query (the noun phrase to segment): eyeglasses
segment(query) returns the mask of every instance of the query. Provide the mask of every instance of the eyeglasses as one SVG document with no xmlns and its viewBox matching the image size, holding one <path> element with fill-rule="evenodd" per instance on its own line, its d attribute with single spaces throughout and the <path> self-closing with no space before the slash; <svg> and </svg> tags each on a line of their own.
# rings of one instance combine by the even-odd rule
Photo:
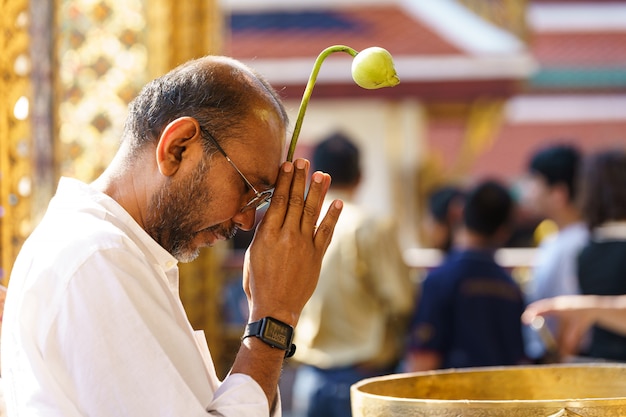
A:
<svg viewBox="0 0 626 417">
<path fill-rule="evenodd" d="M 245 183 L 255 194 L 241 209 L 242 212 L 252 209 L 258 210 L 268 205 L 273 195 L 274 188 L 260 192 L 256 190 L 252 184 L 238 168 L 211 134 L 205 129 L 201 127 L 202 133 L 211 140 L 217 149 L 237 172 L 241 177 Z"/>
</svg>

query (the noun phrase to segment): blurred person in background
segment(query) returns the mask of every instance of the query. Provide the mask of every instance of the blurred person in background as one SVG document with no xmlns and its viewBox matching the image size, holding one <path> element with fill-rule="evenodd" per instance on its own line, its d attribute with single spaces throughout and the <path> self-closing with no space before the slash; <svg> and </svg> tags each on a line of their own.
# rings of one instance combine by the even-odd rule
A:
<svg viewBox="0 0 626 417">
<path fill-rule="evenodd" d="M 295 333 L 296 354 L 294 358 L 302 364 L 296 370 L 293 401 L 295 416 L 343 417 L 351 415 L 349 386 L 362 379 L 392 373 L 395 369 L 401 353 L 409 316 L 414 304 L 414 288 L 409 269 L 403 260 L 398 243 L 395 225 L 391 219 L 375 217 L 353 201 L 361 179 L 360 152 L 351 139 L 341 133 L 335 133 L 320 142 L 313 150 L 312 162 L 315 169 L 331 170 L 332 182 L 327 195 L 329 204 L 338 195 L 345 201 L 342 215 L 324 259 L 317 288 L 305 306 Z"/>
<path fill-rule="evenodd" d="M 446 185 L 435 188 L 428 196 L 427 209 L 424 224 L 425 232 L 427 239 L 427 243 L 430 247 L 438 249 L 442 251 L 446 254 L 450 252 L 453 246 L 454 234 L 461 222 L 462 212 L 462 206 L 464 194 L 461 188 L 453 185 Z"/>
<path fill-rule="evenodd" d="M 582 156 L 577 148 L 564 144 L 556 144 L 538 150 L 531 158 L 528 164 L 528 177 L 524 196 L 526 205 L 540 217 L 552 221 L 559 230 L 540 242 L 531 279 L 526 289 L 526 303 L 554 296 L 580 293 L 577 274 L 577 258 L 583 247 L 588 242 L 589 233 L 576 202 L 578 195 L 578 177 Z M 547 363 L 555 360 L 553 352 L 549 352 L 539 335 L 532 328 L 526 327 L 524 331 L 526 353 L 533 361 Z M 556 333 L 556 324 L 549 318 L 547 325 L 551 332 Z"/>
<path fill-rule="evenodd" d="M 626 294 L 626 150 L 608 150 L 591 155 L 585 163 L 582 177 L 581 200 L 582 213 L 592 234 L 588 244 L 582 251 L 578 260 L 578 277 L 582 294 L 613 296 Z M 618 361 L 626 361 L 626 337 L 602 327 L 594 326 L 590 344 L 586 354 L 590 357 Z"/>
<path fill-rule="evenodd" d="M 507 272 L 495 262 L 494 253 L 507 239 L 510 233 L 514 209 L 514 203 L 507 189 L 497 181 L 484 181 L 469 191 L 465 200 L 463 214 L 463 223 L 456 246 L 442 264 L 428 275 L 423 284 L 420 298 L 412 321 L 407 352 L 402 371 L 423 371 L 436 369 L 519 364 L 525 362 L 520 317 L 524 309 L 523 297 L 519 286 Z"/>
</svg>

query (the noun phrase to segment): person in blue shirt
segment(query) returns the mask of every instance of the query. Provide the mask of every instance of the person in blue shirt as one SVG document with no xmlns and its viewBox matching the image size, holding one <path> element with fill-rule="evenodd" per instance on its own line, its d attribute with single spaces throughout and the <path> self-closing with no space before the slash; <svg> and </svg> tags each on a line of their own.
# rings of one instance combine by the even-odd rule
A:
<svg viewBox="0 0 626 417">
<path fill-rule="evenodd" d="M 590 240 L 582 250 L 577 261 L 577 272 L 581 294 L 586 295 L 611 296 L 620 296 L 626 294 L 626 189 L 624 185 L 626 181 L 626 150 L 609 148 L 589 155 L 584 164 L 581 177 L 581 204 L 582 212 L 590 232 Z M 618 362 L 626 362 L 626 336 L 601 326 L 595 326 L 591 329 L 589 344 L 578 353 L 588 357 Z"/>
<path fill-rule="evenodd" d="M 521 316 L 525 306 L 521 289 L 508 273 L 495 262 L 494 253 L 506 240 L 510 233 L 510 228 L 515 207 L 512 199 L 506 188 L 498 182 L 489 179 L 475 186 L 467 195 L 463 211 L 463 224 L 453 250 L 438 268 L 434 269 L 424 280 L 420 299 L 412 319 L 411 328 L 403 370 L 407 372 L 449 368 L 516 365 L 526 361 L 522 336 Z"/>
<path fill-rule="evenodd" d="M 589 230 L 583 219 L 578 202 L 580 185 L 578 179 L 583 156 L 579 149 L 567 143 L 550 145 L 535 152 L 527 164 L 528 176 L 524 184 L 524 204 L 533 212 L 541 218 L 551 220 L 558 230 L 541 240 L 537 250 L 537 254 L 532 271 L 531 278 L 525 288 L 525 300 L 528 304 L 541 299 L 563 295 L 580 294 L 581 290 L 578 282 L 577 259 L 582 249 L 589 240 Z M 536 331 L 527 326 L 524 330 L 526 354 L 536 363 L 551 363 L 558 359 L 545 345 L 544 341 Z M 557 322 L 552 318 L 547 318 L 545 324 L 551 333 L 558 334 Z"/>
</svg>

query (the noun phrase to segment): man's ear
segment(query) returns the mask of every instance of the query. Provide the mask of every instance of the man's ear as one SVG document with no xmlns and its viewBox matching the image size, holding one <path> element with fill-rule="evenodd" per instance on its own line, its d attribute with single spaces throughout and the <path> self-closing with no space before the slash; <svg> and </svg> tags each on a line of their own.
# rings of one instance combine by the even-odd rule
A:
<svg viewBox="0 0 626 417">
<path fill-rule="evenodd" d="M 174 175 L 182 163 L 184 155 L 190 155 L 184 153 L 188 150 L 190 146 L 201 145 L 201 132 L 199 124 L 195 118 L 189 117 L 181 117 L 170 122 L 162 132 L 156 147 L 156 157 L 159 170 L 163 175 L 168 176 Z"/>
</svg>

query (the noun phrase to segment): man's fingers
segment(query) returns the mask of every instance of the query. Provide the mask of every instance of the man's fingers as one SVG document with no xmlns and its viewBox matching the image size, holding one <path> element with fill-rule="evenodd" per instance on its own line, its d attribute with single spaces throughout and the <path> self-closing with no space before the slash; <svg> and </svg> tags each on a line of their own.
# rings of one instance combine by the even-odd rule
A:
<svg viewBox="0 0 626 417">
<path fill-rule="evenodd" d="M 270 205 L 264 217 L 263 222 L 265 224 L 271 224 L 280 227 L 283 223 L 288 206 L 292 181 L 294 174 L 294 164 L 291 162 L 284 162 L 281 166 Z"/>
<path fill-rule="evenodd" d="M 315 233 L 314 242 L 316 248 L 321 249 L 325 252 L 330 243 L 333 232 L 339 218 L 339 216 L 343 208 L 343 202 L 340 200 L 335 200 L 329 207 L 328 211 L 319 225 Z"/>
<path fill-rule="evenodd" d="M 321 211 L 324 202 L 324 198 L 330 182 L 330 175 L 320 172 L 315 172 L 311 178 L 311 184 L 306 199 L 301 222 L 301 228 L 304 233 L 310 233 L 315 227 Z"/>
<path fill-rule="evenodd" d="M 316 172 L 312 177 L 311 186 L 305 199 L 307 175 L 310 164 L 306 159 L 298 159 L 294 163 L 286 162 L 281 166 L 271 203 L 260 227 L 280 228 L 287 226 L 296 228 L 309 235 L 314 232 L 314 244 L 324 252 L 328 245 L 343 206 L 341 201 L 334 201 L 316 230 L 315 226 L 318 220 L 326 193 L 330 185 L 331 179 L 329 175 L 321 172 Z"/>
<path fill-rule="evenodd" d="M 294 227 L 299 227 L 305 202 L 305 194 L 307 179 L 307 175 L 310 164 L 308 160 L 302 159 L 297 159 L 294 163 L 294 167 L 295 169 L 290 191 L 286 215 L 284 224 L 293 226 Z"/>
</svg>

